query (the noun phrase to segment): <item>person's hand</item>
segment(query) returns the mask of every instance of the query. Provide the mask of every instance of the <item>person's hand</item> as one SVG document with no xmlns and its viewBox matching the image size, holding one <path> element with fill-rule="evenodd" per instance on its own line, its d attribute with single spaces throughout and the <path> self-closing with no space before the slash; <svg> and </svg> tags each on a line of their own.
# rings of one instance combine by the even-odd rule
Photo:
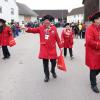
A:
<svg viewBox="0 0 100 100">
<path fill-rule="evenodd" d="M 27 31 L 28 29 L 29 28 L 23 27 L 21 27 L 21 30 Z"/>
<path fill-rule="evenodd" d="M 63 49 L 64 48 L 60 48 L 58 55 L 58 58 L 61 54 L 62 56 Z"/>
<path fill-rule="evenodd" d="M 61 53 L 63 50 L 63 48 L 60 48 Z"/>
<path fill-rule="evenodd" d="M 21 30 L 25 30 L 25 27 L 20 27 Z"/>
</svg>

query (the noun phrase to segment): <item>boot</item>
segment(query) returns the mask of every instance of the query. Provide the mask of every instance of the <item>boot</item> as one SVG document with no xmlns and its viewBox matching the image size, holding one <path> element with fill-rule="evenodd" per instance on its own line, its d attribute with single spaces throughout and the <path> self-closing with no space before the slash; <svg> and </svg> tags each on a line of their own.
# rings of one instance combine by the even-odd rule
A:
<svg viewBox="0 0 100 100">
<path fill-rule="evenodd" d="M 97 86 L 91 86 L 91 89 L 94 91 L 92 92 L 99 93 L 99 90 Z"/>
<path fill-rule="evenodd" d="M 53 78 L 57 78 L 57 74 L 55 72 L 51 72 L 53 77 Z"/>
<path fill-rule="evenodd" d="M 46 76 L 44 80 L 44 82 L 49 82 L 50 78 L 49 80 L 49 77 Z"/>
</svg>

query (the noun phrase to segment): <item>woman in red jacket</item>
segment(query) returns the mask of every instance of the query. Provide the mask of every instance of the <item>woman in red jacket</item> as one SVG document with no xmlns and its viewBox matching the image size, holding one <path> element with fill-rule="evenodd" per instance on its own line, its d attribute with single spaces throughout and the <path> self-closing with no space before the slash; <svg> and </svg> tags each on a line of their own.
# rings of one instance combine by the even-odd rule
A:
<svg viewBox="0 0 100 100">
<path fill-rule="evenodd" d="M 94 22 L 87 28 L 86 33 L 86 65 L 89 67 L 90 71 L 90 76 L 91 88 L 94 92 L 99 93 L 99 89 L 97 87 L 96 77 L 100 72 L 100 12 L 96 13 L 92 16 L 90 17 L 90 21 Z"/>
<path fill-rule="evenodd" d="M 65 25 L 65 29 L 62 31 L 61 38 L 64 48 L 64 55 L 66 58 L 67 54 L 67 49 L 69 49 L 69 51 L 71 59 L 73 59 L 73 54 L 72 50 L 73 46 L 73 33 L 69 23 L 66 23 Z"/>
<path fill-rule="evenodd" d="M 4 57 L 3 58 L 4 60 L 9 58 L 10 56 L 10 54 L 8 48 L 7 49 L 9 38 L 12 34 L 12 33 L 11 29 L 7 26 L 6 25 L 5 23 L 7 22 L 3 19 L 0 19 L 0 46 L 2 46 L 2 49 Z"/>
<path fill-rule="evenodd" d="M 49 60 L 51 61 L 52 69 L 51 67 L 51 72 L 54 78 L 58 77 L 57 76 L 55 70 L 57 56 L 56 47 L 56 43 L 58 44 L 59 48 L 61 48 L 61 44 L 57 31 L 56 27 L 49 22 L 53 20 L 52 16 L 48 15 L 46 16 L 44 16 L 43 19 L 44 23 L 43 21 L 43 25 L 42 25 L 37 28 L 28 28 L 27 27 L 26 32 L 31 33 L 35 33 L 33 34 L 38 33 L 39 33 L 40 37 L 40 49 L 39 58 L 42 59 L 43 59 L 43 63 L 45 76 L 45 80 L 43 81 L 48 82 L 49 80 L 49 68 L 48 63 L 49 65 Z"/>
</svg>

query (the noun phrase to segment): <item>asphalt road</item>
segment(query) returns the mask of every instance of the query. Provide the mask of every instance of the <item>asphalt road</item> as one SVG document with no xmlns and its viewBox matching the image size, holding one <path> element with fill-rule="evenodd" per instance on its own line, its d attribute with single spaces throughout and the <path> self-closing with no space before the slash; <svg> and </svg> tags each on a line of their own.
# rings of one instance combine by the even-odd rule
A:
<svg viewBox="0 0 100 100">
<path fill-rule="evenodd" d="M 100 94 L 94 94 L 90 88 L 89 75 L 89 71 L 87 67 L 85 65 L 85 55 L 84 40 L 79 39 L 75 39 L 74 42 L 74 46 L 73 50 L 74 54 L 74 58 L 72 61 L 69 56 L 69 54 L 65 59 L 65 60 L 67 67 L 67 72 L 63 72 L 57 69 L 57 75 L 58 75 L 57 79 L 53 79 L 51 75 L 50 80 L 50 82 L 48 83 L 44 83 L 44 77 L 42 61 L 38 59 L 39 45 L 39 35 L 27 34 L 22 34 L 24 35 L 20 35 L 16 40 L 17 44 L 15 47 L 9 49 L 12 55 L 10 59 L 8 60 L 3 61 L 2 58 L 2 53 L 0 49 L 0 100 L 100 100 Z M 100 90 L 100 74 L 98 77 L 98 86 Z M 61 30 L 62 29 L 58 29 L 59 34 Z M 59 49 L 58 52 L 59 54 Z"/>
</svg>

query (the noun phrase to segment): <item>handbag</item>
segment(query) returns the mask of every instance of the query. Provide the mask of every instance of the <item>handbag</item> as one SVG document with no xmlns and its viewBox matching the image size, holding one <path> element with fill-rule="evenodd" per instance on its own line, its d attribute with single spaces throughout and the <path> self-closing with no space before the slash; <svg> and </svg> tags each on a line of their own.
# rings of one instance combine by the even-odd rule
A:
<svg viewBox="0 0 100 100">
<path fill-rule="evenodd" d="M 11 47 L 16 45 L 16 44 L 15 40 L 13 36 L 10 36 L 9 38 L 8 45 Z"/>
<path fill-rule="evenodd" d="M 60 55 L 57 60 L 57 68 L 63 71 L 67 71 L 65 63 L 64 58 L 62 54 L 62 50 L 60 53 Z"/>
</svg>

